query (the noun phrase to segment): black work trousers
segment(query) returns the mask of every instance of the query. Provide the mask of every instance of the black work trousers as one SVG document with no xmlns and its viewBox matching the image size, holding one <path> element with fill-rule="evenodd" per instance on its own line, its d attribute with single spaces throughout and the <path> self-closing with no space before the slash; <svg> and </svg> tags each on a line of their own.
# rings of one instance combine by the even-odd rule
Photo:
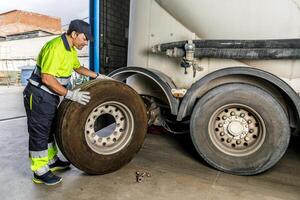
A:
<svg viewBox="0 0 300 200">
<path fill-rule="evenodd" d="M 23 94 L 24 98 L 24 104 L 27 116 L 27 121 L 29 136 L 29 151 L 43 151 L 48 149 L 48 143 L 52 143 L 54 140 L 53 129 L 52 131 L 53 122 L 57 109 L 59 102 L 59 96 L 49 93 L 38 87 L 31 85 L 29 82 L 24 90 Z"/>
</svg>

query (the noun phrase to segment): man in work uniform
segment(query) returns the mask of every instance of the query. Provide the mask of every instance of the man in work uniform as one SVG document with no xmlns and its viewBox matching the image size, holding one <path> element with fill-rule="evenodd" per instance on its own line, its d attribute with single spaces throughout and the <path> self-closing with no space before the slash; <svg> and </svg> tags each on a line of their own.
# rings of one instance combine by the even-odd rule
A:
<svg viewBox="0 0 300 200">
<path fill-rule="evenodd" d="M 69 168 L 70 163 L 62 161 L 57 157 L 57 148 L 54 142 L 53 133 L 51 130 L 52 123 L 59 103 L 59 96 L 63 96 L 67 99 L 86 105 L 90 99 L 90 93 L 79 89 L 73 90 L 69 90 L 65 87 L 69 84 L 70 77 L 73 70 L 80 74 L 93 78 L 104 78 L 106 77 L 91 71 L 81 66 L 75 48 L 80 50 L 89 43 L 87 41 L 92 39 L 91 28 L 89 24 L 81 20 L 74 20 L 70 23 L 68 31 L 60 36 L 53 39 L 45 44 L 38 55 L 36 68 L 28 81 L 29 82 L 24 91 L 24 103 L 28 120 L 27 122 L 29 135 L 29 154 L 31 161 L 31 169 L 33 172 L 33 181 L 36 183 L 44 183 L 48 185 L 53 185 L 62 181 L 62 178 L 53 174 L 52 171 Z"/>
</svg>

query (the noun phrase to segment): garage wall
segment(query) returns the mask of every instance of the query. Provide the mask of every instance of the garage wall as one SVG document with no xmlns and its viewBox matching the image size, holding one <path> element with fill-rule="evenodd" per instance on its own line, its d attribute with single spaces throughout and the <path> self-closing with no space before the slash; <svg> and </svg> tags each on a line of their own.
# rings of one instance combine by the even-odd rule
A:
<svg viewBox="0 0 300 200">
<path fill-rule="evenodd" d="M 130 0 L 102 0 L 101 3 L 101 65 L 102 67 L 101 72 L 106 74 L 118 68 L 123 67 L 127 65 L 127 52 L 128 36 L 129 16 Z"/>
</svg>

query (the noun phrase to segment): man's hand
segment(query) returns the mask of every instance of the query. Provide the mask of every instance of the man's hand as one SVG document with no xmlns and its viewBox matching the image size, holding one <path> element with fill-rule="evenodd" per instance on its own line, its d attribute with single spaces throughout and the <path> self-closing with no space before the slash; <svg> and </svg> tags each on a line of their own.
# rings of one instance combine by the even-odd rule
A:
<svg viewBox="0 0 300 200">
<path fill-rule="evenodd" d="M 114 80 L 114 79 L 108 76 L 101 74 L 98 73 L 95 79 L 104 80 Z"/>
<path fill-rule="evenodd" d="M 90 96 L 90 92 L 84 91 L 80 91 L 80 88 L 77 89 L 72 91 L 70 90 L 68 90 L 66 96 L 65 94 L 65 98 L 79 103 L 83 105 L 85 105 L 89 102 L 91 98 Z"/>
</svg>

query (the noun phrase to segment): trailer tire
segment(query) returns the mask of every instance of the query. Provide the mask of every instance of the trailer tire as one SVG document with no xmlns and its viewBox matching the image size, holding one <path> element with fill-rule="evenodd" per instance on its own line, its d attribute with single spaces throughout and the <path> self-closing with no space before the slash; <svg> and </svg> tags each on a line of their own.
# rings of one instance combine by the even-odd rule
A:
<svg viewBox="0 0 300 200">
<path fill-rule="evenodd" d="M 263 172 L 276 164 L 284 154 L 288 146 L 290 137 L 290 129 L 288 119 L 284 110 L 278 101 L 267 92 L 253 85 L 247 84 L 234 83 L 223 85 L 213 89 L 200 98 L 195 106 L 191 117 L 190 130 L 191 138 L 196 149 L 203 159 L 204 159 L 212 166 L 222 171 L 233 174 L 240 175 L 253 175 Z"/>
<path fill-rule="evenodd" d="M 58 110 L 55 128 L 55 134 L 58 145 L 64 156 L 76 167 L 89 174 L 103 174 L 115 171 L 129 162 L 142 146 L 147 130 L 147 118 L 144 104 L 140 96 L 132 88 L 125 84 L 117 81 L 109 80 L 94 80 L 80 86 L 82 91 L 89 91 L 91 96 L 90 102 L 84 106 L 69 100 L 63 100 Z M 102 128 L 109 127 L 113 127 L 107 131 L 101 132 Z"/>
</svg>

